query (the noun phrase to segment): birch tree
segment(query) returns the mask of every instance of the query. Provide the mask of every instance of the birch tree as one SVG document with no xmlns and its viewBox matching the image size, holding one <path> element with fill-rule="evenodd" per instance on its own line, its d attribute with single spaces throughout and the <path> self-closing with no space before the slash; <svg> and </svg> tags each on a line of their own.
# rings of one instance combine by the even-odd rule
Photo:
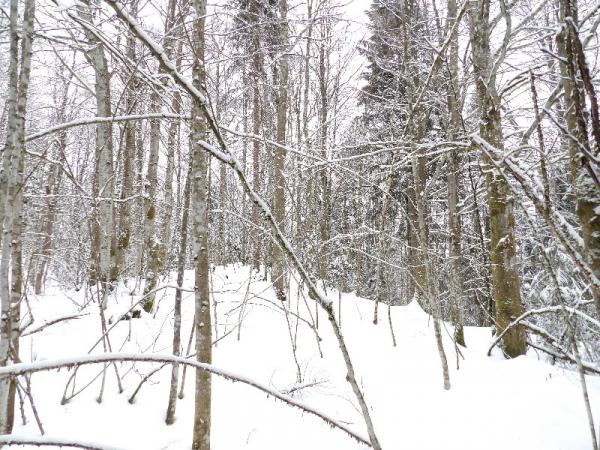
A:
<svg viewBox="0 0 600 450">
<path fill-rule="evenodd" d="M 0 266 L 0 360 L 0 366 L 5 366 L 19 358 L 19 349 L 21 305 L 23 290 L 23 253 L 22 246 L 24 171 L 25 163 L 25 120 L 27 108 L 27 97 L 30 80 L 32 49 L 34 33 L 35 1 L 26 0 L 23 14 L 20 56 L 18 46 L 18 2 L 14 0 L 10 2 L 10 44 L 8 133 L 6 143 L 3 149 L 2 186 L 4 206 L 2 244 Z M 11 433 L 14 423 L 16 379 L 8 377 L 0 377 L 0 434 Z"/>
</svg>

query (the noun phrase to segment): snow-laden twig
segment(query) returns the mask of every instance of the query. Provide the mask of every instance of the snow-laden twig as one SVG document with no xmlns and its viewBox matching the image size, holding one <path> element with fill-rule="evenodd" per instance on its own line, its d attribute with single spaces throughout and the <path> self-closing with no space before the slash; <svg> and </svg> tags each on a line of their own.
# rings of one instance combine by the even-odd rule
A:
<svg viewBox="0 0 600 450">
<path fill-rule="evenodd" d="M 68 367 L 78 367 L 84 365 L 112 362 L 150 362 L 171 364 L 176 363 L 204 370 L 233 382 L 239 382 L 255 388 L 287 404 L 317 417 L 324 421 L 333 428 L 340 429 L 359 442 L 363 444 L 371 446 L 368 438 L 352 430 L 334 418 L 301 401 L 295 399 L 248 377 L 204 363 L 182 357 L 177 357 L 172 355 L 123 353 L 103 353 L 101 354 L 89 355 L 28 363 L 20 363 L 0 368 L 0 376 L 13 376 Z"/>
</svg>

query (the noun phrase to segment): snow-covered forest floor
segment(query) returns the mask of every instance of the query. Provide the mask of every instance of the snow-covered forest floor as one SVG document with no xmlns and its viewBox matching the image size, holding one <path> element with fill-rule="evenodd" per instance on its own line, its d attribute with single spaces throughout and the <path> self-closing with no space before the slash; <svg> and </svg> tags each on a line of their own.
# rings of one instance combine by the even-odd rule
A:
<svg viewBox="0 0 600 450">
<path fill-rule="evenodd" d="M 576 450 L 589 448 L 590 436 L 577 372 L 552 364 L 532 350 L 525 356 L 506 361 L 497 349 L 489 356 L 485 355 L 493 337 L 489 328 L 465 328 L 467 345 L 458 359 L 450 337 L 450 325 L 445 325 L 444 342 L 451 370 L 451 391 L 443 390 L 441 369 L 433 332 L 433 323 L 415 302 L 390 308 L 397 346 L 392 345 L 386 306 L 381 304 L 379 325 L 373 325 L 373 302 L 344 293 L 341 297 L 342 327 L 382 445 L 386 449 L 479 449 Z M 293 285 L 287 318 L 268 283 L 254 279 L 248 287 L 250 271 L 248 267 L 230 266 L 212 272 L 217 329 L 212 338 L 221 338 L 213 350 L 213 365 L 250 377 L 307 403 L 364 435 L 366 431 L 345 376 L 344 366 L 329 324 L 322 313 L 319 319 L 321 358 L 314 332 L 309 325 L 315 302 L 298 296 Z M 118 366 L 125 391 L 119 395 L 114 368 L 108 367 L 102 403 L 97 403 L 102 376 L 63 406 L 60 399 L 72 371 L 34 373 L 31 379 L 34 401 L 47 436 L 81 440 L 124 449 L 189 449 L 193 415 L 193 370 L 188 371 L 184 400 L 178 401 L 175 425 L 167 426 L 164 421 L 169 388 L 170 368 L 165 366 L 144 384 L 131 405 L 128 400 L 144 375 L 160 366 L 146 363 L 123 363 Z M 217 450 L 254 449 L 364 449 L 341 430 L 331 429 L 327 424 L 245 385 L 213 377 L 211 447 Z M 78 319 L 61 322 L 21 339 L 21 361 L 49 360 L 87 354 L 102 334 L 98 303 L 86 301 L 86 293 L 49 288 L 44 296 L 28 298 L 35 321 L 30 330 L 61 316 L 88 313 Z M 109 334 L 113 351 L 171 354 L 174 289 L 160 290 L 154 316 L 144 314 L 138 319 L 120 321 Z M 121 284 L 111 298 L 106 313 L 107 322 L 125 312 L 141 296 L 139 286 L 132 295 L 133 280 L 126 286 Z M 193 318 L 194 304 L 192 292 L 184 292 L 182 340 L 185 353 Z M 23 426 L 20 411 L 14 434 L 40 434 L 27 399 Z M 99 364 L 78 369 L 75 391 L 85 386 L 103 370 Z M 600 417 L 600 377 L 587 377 L 594 417 Z M 338 313 L 338 292 L 328 289 L 328 293 Z M 186 272 L 185 288 L 193 287 L 193 271 Z M 291 343 L 296 342 L 296 365 Z M 104 352 L 101 343 L 92 352 Z M 175 277 L 162 283 L 175 285 Z"/>
</svg>

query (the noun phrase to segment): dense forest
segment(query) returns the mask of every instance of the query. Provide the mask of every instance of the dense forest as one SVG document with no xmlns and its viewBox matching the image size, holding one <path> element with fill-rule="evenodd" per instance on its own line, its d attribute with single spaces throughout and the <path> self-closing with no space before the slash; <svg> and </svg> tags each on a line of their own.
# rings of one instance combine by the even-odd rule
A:
<svg viewBox="0 0 600 450">
<path fill-rule="evenodd" d="M 87 445 L 67 434 L 45 439 L 43 406 L 46 401 L 35 390 L 36 373 L 68 367 L 62 380 L 42 383 L 66 404 L 78 389 L 94 390 L 100 404 L 109 390 L 136 394 L 163 367 L 163 384 L 144 388 L 166 394 L 154 413 L 174 425 L 188 370 L 193 395 L 187 444 L 167 448 L 211 449 L 211 419 L 219 398 L 212 393 L 216 376 L 237 380 L 318 418 L 364 448 L 415 448 L 381 436 L 361 373 L 382 370 L 353 358 L 359 333 L 361 342 L 385 332 L 385 352 L 408 345 L 398 330 L 403 304 L 423 311 L 426 317 L 414 331 L 426 333 L 435 346 L 417 357 L 435 361 L 433 390 L 453 391 L 453 379 L 474 350 L 491 361 L 533 358 L 562 372 L 576 387 L 572 402 L 580 414 L 586 448 L 600 450 L 600 301 L 600 2 L 589 0 L 219 0 L 4 0 L 0 1 L 0 137 L 2 156 L 0 175 L 0 445 L 60 446 L 105 449 L 100 439 Z M 296 366 L 295 387 L 283 390 L 212 363 L 217 341 L 233 347 L 244 340 L 242 324 L 251 292 L 254 300 L 279 312 L 279 319 L 264 318 L 264 334 L 281 321 L 285 330 L 270 339 L 285 341 Z M 323 341 L 332 342 L 358 422 L 349 423 L 294 396 L 321 382 L 309 382 L 300 352 Z M 223 325 L 226 281 L 240 278 L 237 329 Z M 136 332 L 168 344 L 162 347 L 122 347 Z M 510 406 L 493 426 L 510 433 Z M 68 343 L 88 339 L 95 346 L 71 353 Z M 37 358 L 35 347 L 56 347 L 51 357 Z M 299 326 L 313 331 L 304 341 L 297 339 Z M 368 328 L 351 325 L 357 310 Z M 496 448 L 479 441 L 477 448 Z"/>
</svg>

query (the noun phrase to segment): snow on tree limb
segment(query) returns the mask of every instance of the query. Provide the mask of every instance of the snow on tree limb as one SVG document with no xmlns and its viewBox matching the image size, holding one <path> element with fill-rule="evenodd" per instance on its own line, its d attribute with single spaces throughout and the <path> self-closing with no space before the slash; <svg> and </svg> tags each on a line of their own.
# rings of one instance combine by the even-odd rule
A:
<svg viewBox="0 0 600 450">
<path fill-rule="evenodd" d="M 79 119 L 50 127 L 24 137 L 27 142 L 35 140 L 56 132 L 62 131 L 74 127 L 110 122 L 115 122 L 130 121 L 148 119 L 174 119 L 189 120 L 191 116 L 169 113 L 151 113 L 147 114 L 131 115 L 105 117 L 95 117 Z"/>
<path fill-rule="evenodd" d="M 340 429 L 359 442 L 363 444 L 371 446 L 368 438 L 352 430 L 342 423 L 307 404 L 273 389 L 253 379 L 207 364 L 181 357 L 170 355 L 152 354 L 148 355 L 131 353 L 104 353 L 98 354 L 29 363 L 20 363 L 0 368 L 0 376 L 13 376 L 68 367 L 77 367 L 83 365 L 111 362 L 141 362 L 174 363 L 191 366 L 198 369 L 204 370 L 233 382 L 240 382 L 255 388 L 287 404 L 319 418 L 333 428 Z M 96 447 L 100 449 L 105 449 L 105 447 Z"/>
<path fill-rule="evenodd" d="M 77 448 L 89 450 L 123 450 L 119 448 L 111 446 L 103 445 L 89 442 L 43 436 L 44 437 L 22 436 L 10 434 L 6 435 L 0 435 L 0 444 L 7 446 L 31 446 L 44 447 Z"/>
</svg>

